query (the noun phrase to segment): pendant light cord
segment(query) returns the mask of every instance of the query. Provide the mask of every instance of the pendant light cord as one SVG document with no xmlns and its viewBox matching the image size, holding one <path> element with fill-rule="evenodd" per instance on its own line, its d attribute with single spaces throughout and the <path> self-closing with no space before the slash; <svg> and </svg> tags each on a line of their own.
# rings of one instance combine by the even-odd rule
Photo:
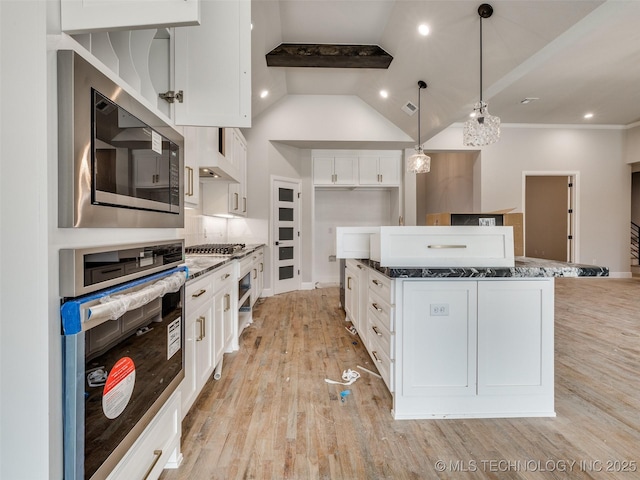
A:
<svg viewBox="0 0 640 480">
<path fill-rule="evenodd" d="M 423 80 L 419 80 L 418 83 L 419 90 L 418 93 L 418 148 L 422 149 L 421 148 L 421 90 L 427 88 L 427 84 Z"/>
<path fill-rule="evenodd" d="M 483 16 L 480 16 L 480 43 L 479 41 L 480 49 L 480 104 L 482 104 L 483 86 L 483 39 L 482 20 Z"/>
</svg>

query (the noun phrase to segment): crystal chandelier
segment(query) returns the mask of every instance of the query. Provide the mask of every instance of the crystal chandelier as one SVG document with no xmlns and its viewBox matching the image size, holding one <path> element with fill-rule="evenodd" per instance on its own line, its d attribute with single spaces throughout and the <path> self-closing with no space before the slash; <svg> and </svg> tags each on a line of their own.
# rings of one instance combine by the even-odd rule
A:
<svg viewBox="0 0 640 480">
<path fill-rule="evenodd" d="M 470 116 L 472 117 L 465 122 L 463 130 L 463 143 L 467 146 L 485 146 L 497 142 L 500 136 L 500 118 L 489 114 L 487 103 L 482 100 L 483 85 L 482 82 L 482 58 L 482 19 L 491 17 L 493 10 L 492 6 L 488 4 L 481 4 L 478 9 L 478 13 L 480 17 L 480 101 L 474 105 L 474 109 Z"/>
<path fill-rule="evenodd" d="M 408 158 L 407 167 L 407 172 L 412 173 L 426 173 L 430 172 L 430 168 L 431 158 L 424 153 L 421 142 L 420 135 L 420 123 L 421 111 L 420 104 L 421 90 L 427 88 L 427 83 L 419 79 L 418 84 L 419 89 L 418 92 L 418 144 L 415 148 L 415 154 Z"/>
</svg>

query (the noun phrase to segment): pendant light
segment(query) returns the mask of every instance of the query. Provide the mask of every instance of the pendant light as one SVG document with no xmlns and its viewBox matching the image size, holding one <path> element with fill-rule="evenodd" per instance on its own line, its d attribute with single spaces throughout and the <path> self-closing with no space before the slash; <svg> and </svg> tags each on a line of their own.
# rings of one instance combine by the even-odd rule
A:
<svg viewBox="0 0 640 480">
<path fill-rule="evenodd" d="M 420 104 L 421 90 L 427 88 L 427 83 L 419 79 L 418 84 L 418 144 L 415 148 L 415 154 L 409 157 L 407 164 L 407 172 L 412 173 L 426 173 L 430 172 L 430 166 L 431 158 L 424 153 L 422 147 L 420 133 L 420 123 L 421 111 Z"/>
<path fill-rule="evenodd" d="M 489 114 L 487 103 L 483 101 L 482 96 L 483 90 L 482 75 L 483 71 L 482 66 L 482 37 L 482 19 L 491 17 L 493 10 L 492 6 L 488 4 L 481 4 L 478 9 L 478 13 L 480 17 L 480 101 L 474 105 L 474 111 L 470 114 L 471 118 L 465 122 L 463 132 L 463 143 L 467 146 L 485 146 L 497 142 L 500 136 L 500 118 Z"/>
</svg>

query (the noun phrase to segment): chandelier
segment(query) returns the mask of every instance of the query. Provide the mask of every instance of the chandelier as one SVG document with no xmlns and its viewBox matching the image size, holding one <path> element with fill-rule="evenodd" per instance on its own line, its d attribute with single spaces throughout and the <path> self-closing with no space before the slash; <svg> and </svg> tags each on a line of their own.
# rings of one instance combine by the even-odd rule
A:
<svg viewBox="0 0 640 480">
<path fill-rule="evenodd" d="M 415 154 L 408 158 L 407 167 L 407 172 L 412 173 L 426 173 L 430 172 L 430 168 L 431 158 L 424 153 L 421 142 L 420 135 L 420 123 L 421 111 L 420 104 L 421 90 L 427 88 L 427 83 L 419 79 L 418 84 L 418 144 L 415 148 Z"/>
<path fill-rule="evenodd" d="M 473 111 L 470 115 L 471 118 L 465 122 L 463 130 L 463 143 L 467 146 L 485 146 L 497 142 L 500 136 L 500 118 L 489 114 L 487 103 L 483 101 L 482 96 L 483 90 L 482 75 L 483 71 L 482 36 L 482 19 L 491 17 L 493 10 L 492 6 L 488 4 L 481 4 L 478 9 L 478 13 L 480 17 L 480 100 L 473 106 Z"/>
</svg>

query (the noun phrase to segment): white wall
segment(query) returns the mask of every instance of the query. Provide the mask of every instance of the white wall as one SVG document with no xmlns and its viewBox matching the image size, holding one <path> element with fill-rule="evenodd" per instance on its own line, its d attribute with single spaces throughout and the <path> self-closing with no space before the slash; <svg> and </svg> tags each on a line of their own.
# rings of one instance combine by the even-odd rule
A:
<svg viewBox="0 0 640 480">
<path fill-rule="evenodd" d="M 254 231 L 263 231 L 264 242 L 268 247 L 265 252 L 265 291 L 271 290 L 271 250 L 268 236 L 269 226 L 269 206 L 266 199 L 270 198 L 270 175 L 299 179 L 302 183 L 302 232 L 302 283 L 313 282 L 312 258 L 313 190 L 311 175 L 311 157 L 309 148 L 316 146 L 321 149 L 325 142 L 359 142 L 363 148 L 376 149 L 381 142 L 395 143 L 400 142 L 413 143 L 412 139 L 356 96 L 327 95 L 323 96 L 291 95 L 284 98 L 253 120 L 252 129 L 242 130 L 248 144 L 248 215 L 250 219 L 244 221 Z M 300 144 L 300 149 L 290 144 Z"/>
<path fill-rule="evenodd" d="M 523 172 L 578 172 L 577 216 L 578 220 L 577 242 L 578 246 L 578 262 L 601 265 L 609 268 L 612 275 L 625 276 L 629 274 L 629 233 L 631 190 L 631 168 L 625 161 L 626 130 L 622 128 L 591 127 L 503 125 L 500 141 L 481 150 L 481 207 L 484 212 L 511 207 L 523 211 Z M 425 143 L 426 151 L 461 150 L 462 128 L 456 124 Z"/>
</svg>

